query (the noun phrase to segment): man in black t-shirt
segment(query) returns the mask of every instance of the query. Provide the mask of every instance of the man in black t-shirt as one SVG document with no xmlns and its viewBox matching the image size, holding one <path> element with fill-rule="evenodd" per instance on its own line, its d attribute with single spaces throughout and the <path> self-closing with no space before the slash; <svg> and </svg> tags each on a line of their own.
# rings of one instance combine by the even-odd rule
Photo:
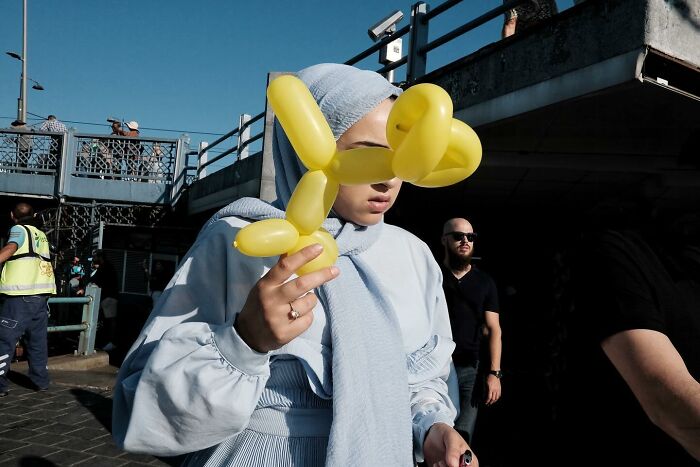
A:
<svg viewBox="0 0 700 467">
<path fill-rule="evenodd" d="M 700 466 L 700 387 L 700 236 L 689 237 L 685 234 L 693 227 L 700 234 L 700 221 L 684 227 L 680 233 L 657 231 L 610 231 L 585 236 L 581 243 L 572 276 L 575 284 L 574 322 L 571 328 L 570 361 L 563 392 L 562 427 L 561 453 L 557 457 L 558 465 L 586 465 L 611 466 L 651 464 L 678 467 Z M 581 454 L 581 438 L 573 433 L 583 433 L 591 442 L 588 455 Z"/>
<path fill-rule="evenodd" d="M 490 405 L 498 401 L 501 395 L 501 380 L 502 374 L 500 366 L 502 346 L 496 286 L 491 277 L 471 264 L 476 236 L 472 226 L 465 218 L 454 218 L 446 222 L 443 228 L 442 242 L 445 255 L 442 265 L 443 283 L 453 336 L 456 346 L 453 356 L 459 382 L 460 404 L 460 413 L 454 425 L 467 442 L 471 442 L 479 405 L 474 389 L 477 379 L 481 335 L 487 334 L 489 341 L 490 365 L 486 380 L 485 404 Z"/>
</svg>

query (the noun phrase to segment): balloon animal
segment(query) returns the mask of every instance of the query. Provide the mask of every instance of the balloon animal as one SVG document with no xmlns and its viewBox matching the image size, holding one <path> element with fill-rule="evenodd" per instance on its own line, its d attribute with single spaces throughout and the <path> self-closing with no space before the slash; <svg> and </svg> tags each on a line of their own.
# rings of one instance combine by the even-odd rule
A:
<svg viewBox="0 0 700 467">
<path fill-rule="evenodd" d="M 420 187 L 439 187 L 454 184 L 470 176 L 477 168 L 481 160 L 482 150 L 478 136 L 467 124 L 452 118 L 453 108 L 450 96 L 441 87 L 431 84 L 418 84 L 408 89 L 396 101 L 387 120 L 387 139 L 391 149 L 371 147 L 338 151 L 333 134 L 311 93 L 301 80 L 291 75 L 283 75 L 273 80 L 268 87 L 267 97 L 280 123 L 301 161 L 308 170 L 298 183 L 287 206 L 286 219 L 270 219 L 254 222 L 239 231 L 233 245 L 246 255 L 263 257 L 292 254 L 309 245 L 319 242 L 323 247 L 323 253 L 296 272 L 301 275 L 332 265 L 338 257 L 338 249 L 334 239 L 321 225 L 333 206 L 340 185 L 374 184 L 397 177 Z"/>
</svg>

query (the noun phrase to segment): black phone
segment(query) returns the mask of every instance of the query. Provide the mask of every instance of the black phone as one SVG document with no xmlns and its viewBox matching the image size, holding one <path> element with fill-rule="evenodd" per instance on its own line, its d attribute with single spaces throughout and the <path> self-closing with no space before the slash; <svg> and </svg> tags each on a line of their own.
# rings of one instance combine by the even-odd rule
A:
<svg viewBox="0 0 700 467">
<path fill-rule="evenodd" d="M 473 453 L 469 450 L 466 451 L 461 455 L 460 459 L 459 464 L 460 467 L 465 467 L 470 466 L 473 458 Z"/>
</svg>

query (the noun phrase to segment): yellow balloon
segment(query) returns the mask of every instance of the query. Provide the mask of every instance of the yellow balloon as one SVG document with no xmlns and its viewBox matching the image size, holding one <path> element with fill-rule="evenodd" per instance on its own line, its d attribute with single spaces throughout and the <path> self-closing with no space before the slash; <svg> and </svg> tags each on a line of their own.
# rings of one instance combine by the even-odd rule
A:
<svg viewBox="0 0 700 467">
<path fill-rule="evenodd" d="M 415 185 L 425 187 L 438 187 L 451 185 L 465 179 L 474 173 L 480 164 L 482 157 L 482 147 L 479 139 L 474 130 L 465 123 L 459 120 L 453 119 L 450 138 L 446 153 L 435 169 L 426 177 L 412 183 Z"/>
<path fill-rule="evenodd" d="M 419 186 L 430 187 L 446 186 L 458 182 L 471 175 L 481 163 L 482 149 L 478 136 L 468 125 L 452 118 L 452 103 L 448 94 L 438 86 L 426 83 L 414 86 L 400 96 L 394 105 L 387 122 L 387 138 L 391 149 L 373 147 L 336 151 L 336 143 L 330 128 L 305 84 L 294 76 L 286 75 L 273 80 L 268 89 L 269 101 L 301 161 L 309 170 L 301 179 L 294 191 L 287 207 L 286 220 L 276 219 L 263 220 L 247 226 L 238 233 L 234 245 L 244 254 L 255 256 L 275 256 L 284 253 L 293 254 L 306 246 L 316 243 L 323 244 L 324 250 L 320 256 L 297 271 L 301 275 L 332 265 L 338 257 L 338 248 L 332 236 L 320 227 L 336 199 L 340 184 L 347 185 L 372 184 L 397 177 Z"/>
<path fill-rule="evenodd" d="M 427 83 L 423 83 L 410 88 L 397 99 L 390 113 L 387 124 L 387 138 L 390 145 L 395 151 L 392 167 L 396 176 L 411 183 L 427 176 L 437 165 L 447 149 L 451 128 L 453 107 L 448 93 L 439 86 Z"/>
<path fill-rule="evenodd" d="M 291 75 L 282 75 L 272 81 L 268 87 L 267 96 L 276 116 L 299 157 L 307 168 L 314 170 L 321 169 L 328 165 L 336 151 L 335 139 L 329 126 L 309 90 L 302 81 Z"/>
<path fill-rule="evenodd" d="M 318 229 L 330 211 L 337 195 L 339 187 L 337 182 L 327 177 L 322 170 L 314 170 L 304 174 L 294 191 L 287 206 L 286 217 L 298 230 L 301 235 L 308 235 Z"/>
<path fill-rule="evenodd" d="M 240 230 L 234 239 L 233 246 L 246 255 L 252 256 L 263 257 L 276 256 L 290 250 L 298 241 L 299 235 L 297 230 L 289 221 L 282 219 L 267 219 L 249 224 Z"/>
<path fill-rule="evenodd" d="M 338 256 L 338 249 L 334 237 L 324 229 L 320 229 L 309 235 L 300 236 L 298 242 L 289 252 L 290 255 L 295 253 L 307 246 L 318 243 L 323 246 L 323 252 L 316 258 L 298 269 L 296 273 L 300 276 L 327 267 L 332 266 L 335 262 Z"/>
<path fill-rule="evenodd" d="M 334 179 L 338 180 L 340 184 L 347 185 L 355 185 L 376 183 L 388 180 L 394 178 L 392 167 L 393 152 L 386 148 L 369 147 L 365 148 L 357 148 L 338 152 L 331 162 L 326 170 Z"/>
</svg>

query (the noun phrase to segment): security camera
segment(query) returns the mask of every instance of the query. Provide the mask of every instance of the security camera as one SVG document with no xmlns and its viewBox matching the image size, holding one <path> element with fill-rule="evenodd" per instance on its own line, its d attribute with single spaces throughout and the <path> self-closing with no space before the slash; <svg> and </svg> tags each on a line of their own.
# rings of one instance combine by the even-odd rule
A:
<svg viewBox="0 0 700 467">
<path fill-rule="evenodd" d="M 395 31 L 395 25 L 402 20 L 403 14 L 399 9 L 393 13 L 385 18 L 381 20 L 369 29 L 368 30 L 368 35 L 373 41 L 377 41 L 387 34 Z"/>
</svg>

